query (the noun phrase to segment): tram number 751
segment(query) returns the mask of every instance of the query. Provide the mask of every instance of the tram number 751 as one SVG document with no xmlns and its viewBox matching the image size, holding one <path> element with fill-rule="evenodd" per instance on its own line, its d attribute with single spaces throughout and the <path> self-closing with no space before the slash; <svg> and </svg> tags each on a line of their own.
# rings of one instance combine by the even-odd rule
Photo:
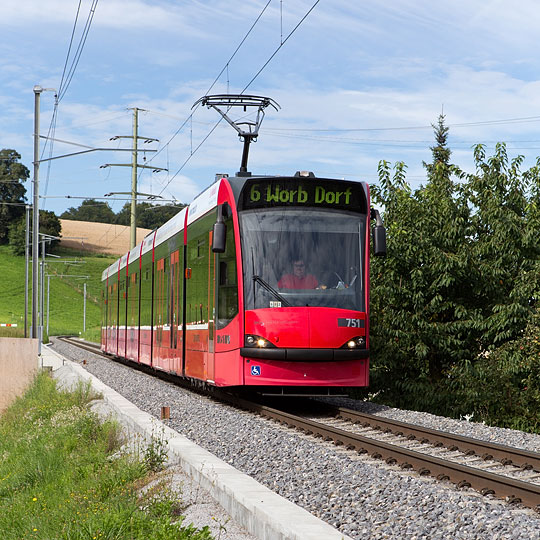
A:
<svg viewBox="0 0 540 540">
<path fill-rule="evenodd" d="M 355 318 L 338 318 L 338 327 L 364 328 L 364 321 L 363 319 Z"/>
</svg>

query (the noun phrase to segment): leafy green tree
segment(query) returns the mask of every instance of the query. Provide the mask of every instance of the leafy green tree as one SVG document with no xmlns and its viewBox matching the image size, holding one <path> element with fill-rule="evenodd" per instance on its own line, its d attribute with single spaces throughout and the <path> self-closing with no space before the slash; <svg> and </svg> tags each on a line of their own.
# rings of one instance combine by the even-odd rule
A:
<svg viewBox="0 0 540 540">
<path fill-rule="evenodd" d="M 475 361 L 456 366 L 451 375 L 452 387 L 454 399 L 459 405 L 459 411 L 466 411 L 473 414 L 476 420 L 516 429 L 540 432 L 540 359 L 540 313 L 535 308 L 523 333 L 515 339 L 505 343 L 490 353 L 481 354 Z"/>
<path fill-rule="evenodd" d="M 444 117 L 440 117 L 435 129 L 436 145 L 431 148 L 433 161 L 426 165 L 427 184 L 413 191 L 405 179 L 405 164 L 397 163 L 393 175 L 388 162 L 381 162 L 379 169 L 380 185 L 373 189 L 373 201 L 383 206 L 388 235 L 388 257 L 372 261 L 371 327 L 372 373 L 373 390 L 380 392 L 380 399 L 393 405 L 424 409 L 445 414 L 478 413 L 479 419 L 515 426 L 512 418 L 536 409 L 540 393 L 533 352 L 526 361 L 523 351 L 536 350 L 540 331 L 537 301 L 540 294 L 540 249 L 537 239 L 540 222 L 540 164 L 521 172 L 522 156 L 509 161 L 504 144 L 498 144 L 494 155 L 487 158 L 481 145 L 474 149 L 476 172 L 467 174 L 451 163 Z M 527 421 L 530 429 L 539 429 L 538 422 Z"/>
<path fill-rule="evenodd" d="M 64 219 L 84 221 L 107 223 L 115 223 L 115 215 L 108 203 L 102 201 L 98 201 L 94 199 L 85 199 L 78 208 L 70 207 L 68 210 L 61 214 L 60 218 Z"/>
<path fill-rule="evenodd" d="M 137 203 L 137 226 L 142 228 L 153 229 L 158 228 L 179 212 L 185 205 L 181 204 L 164 206 L 160 205 L 153 205 L 147 202 Z M 123 207 L 116 215 L 116 223 L 122 225 L 130 225 L 131 221 L 131 202 L 126 202 Z"/>
<path fill-rule="evenodd" d="M 475 267 L 471 275 L 475 293 L 474 300 L 481 316 L 474 329 L 477 344 L 476 355 L 467 362 L 454 366 L 447 381 L 456 401 L 456 407 L 466 408 L 480 419 L 503 426 L 540 431 L 540 420 L 538 410 L 540 404 L 539 357 L 540 318 L 537 302 L 540 292 L 540 248 L 538 244 L 540 171 L 538 164 L 527 171 L 520 171 L 524 156 L 519 156 L 510 161 L 504 144 L 499 143 L 492 157 L 486 158 L 484 149 L 480 144 L 475 148 L 476 174 L 464 175 L 466 195 L 474 211 L 471 217 L 472 229 L 470 255 Z"/>
<path fill-rule="evenodd" d="M 447 131 L 442 115 L 435 129 L 437 145 L 432 147 L 433 163 L 425 165 L 429 176 L 426 184 L 413 192 L 405 179 L 405 166 L 401 163 L 396 166 L 393 178 L 388 163 L 382 161 L 379 168 L 380 188 L 374 189 L 374 201 L 384 207 L 384 218 L 388 235 L 388 257 L 372 261 L 372 346 L 374 361 L 374 383 L 393 397 L 396 403 L 412 394 L 424 396 L 426 407 L 441 396 L 429 389 L 436 386 L 454 364 L 469 356 L 472 339 L 469 330 L 475 315 L 467 301 L 471 293 L 467 245 L 469 208 L 455 179 L 462 173 L 458 168 L 450 163 L 450 151 L 447 147 Z"/>
<path fill-rule="evenodd" d="M 18 220 L 15 224 L 10 227 L 9 234 L 9 242 L 12 252 L 17 255 L 25 255 L 26 229 L 26 220 L 24 216 Z M 61 223 L 58 217 L 51 211 L 40 210 L 39 215 L 39 233 L 46 234 L 52 236 L 60 237 L 61 231 Z M 46 247 L 46 252 L 53 251 L 55 246 L 59 243 L 59 240 L 52 240 L 47 242 Z M 41 242 L 39 249 L 41 253 Z"/>
<path fill-rule="evenodd" d="M 9 149 L 2 149 L 0 152 L 0 244 L 4 244 L 8 242 L 9 227 L 25 213 L 26 189 L 22 183 L 26 181 L 29 177 L 29 170 L 23 164 L 19 163 L 21 156 L 15 150 Z"/>
<path fill-rule="evenodd" d="M 486 159 L 484 146 L 478 145 L 474 150 L 477 173 L 463 176 L 467 198 L 474 211 L 471 216 L 471 232 L 470 255 L 475 265 L 475 271 L 472 276 L 477 306 L 482 315 L 482 323 L 479 328 L 482 351 L 490 350 L 515 337 L 523 331 L 531 315 L 529 299 L 540 282 L 535 268 L 540 252 L 530 229 L 528 190 L 530 184 L 539 182 L 538 170 L 532 170 L 522 173 L 520 167 L 524 158 L 519 156 L 509 162 L 505 144 L 498 143 L 493 157 Z"/>
</svg>

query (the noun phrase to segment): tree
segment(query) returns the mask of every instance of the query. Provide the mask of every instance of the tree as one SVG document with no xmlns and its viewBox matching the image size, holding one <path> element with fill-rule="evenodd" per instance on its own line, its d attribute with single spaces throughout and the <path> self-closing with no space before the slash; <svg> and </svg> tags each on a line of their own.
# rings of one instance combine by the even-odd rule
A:
<svg viewBox="0 0 540 540">
<path fill-rule="evenodd" d="M 9 227 L 15 222 L 25 213 L 26 189 L 22 183 L 26 181 L 29 177 L 29 171 L 26 166 L 18 162 L 21 157 L 15 150 L 7 149 L 2 149 L 0 152 L 0 244 L 4 244 L 8 242 Z"/>
<path fill-rule="evenodd" d="M 540 226 L 540 157 L 535 167 L 521 172 L 522 156 L 509 160 L 504 143 L 497 144 L 494 156 L 486 157 L 484 146 L 474 147 L 476 172 L 467 174 L 451 163 L 444 118 L 440 117 L 435 132 L 437 143 L 432 149 L 433 162 L 425 165 L 428 176 L 426 185 L 413 191 L 405 179 L 405 164 L 398 163 L 392 176 L 389 164 L 382 161 L 379 167 L 380 185 L 373 188 L 373 200 L 384 207 L 384 219 L 388 233 L 388 257 L 372 261 L 371 321 L 372 387 L 386 403 L 447 414 L 451 411 L 456 415 L 474 412 L 481 419 L 515 427 L 523 426 L 512 419 L 520 416 L 530 429 L 540 429 L 540 422 L 532 420 L 540 400 L 540 380 L 537 374 L 540 324 L 537 301 L 540 295 L 540 249 L 537 239 Z"/>
<path fill-rule="evenodd" d="M 433 174 L 436 167 L 442 165 L 446 167 L 450 167 L 450 161 L 451 151 L 448 147 L 448 138 L 449 128 L 444 123 L 445 117 L 442 113 L 438 119 L 437 125 L 436 126 L 432 124 L 434 130 L 436 145 L 431 147 L 433 161 L 430 165 L 424 162 L 424 166 L 427 170 L 429 175 Z"/>
<path fill-rule="evenodd" d="M 432 401 L 440 396 L 428 390 L 442 380 L 454 364 L 469 356 L 473 341 L 469 329 L 474 318 L 468 300 L 470 293 L 467 246 L 469 208 L 455 179 L 462 172 L 449 162 L 450 152 L 446 145 L 446 130 L 442 115 L 435 129 L 437 145 L 432 147 L 433 163 L 425 164 L 428 174 L 427 184 L 413 191 L 406 181 L 404 164 L 397 164 L 393 179 L 388 163 L 382 162 L 379 168 L 380 187 L 374 189 L 374 201 L 384 207 L 384 219 L 388 233 L 388 255 L 385 260 L 374 260 L 372 270 L 372 346 L 374 361 L 374 382 L 399 401 L 412 393 L 425 397 L 424 406 L 433 406 Z"/>
<path fill-rule="evenodd" d="M 524 156 L 518 156 L 509 162 L 505 144 L 498 142 L 494 155 L 487 159 L 483 145 L 477 145 L 474 150 L 477 173 L 464 175 L 466 196 L 472 208 L 470 256 L 474 263 L 474 271 L 471 275 L 478 307 L 482 315 L 482 324 L 479 328 L 482 351 L 492 350 L 509 340 L 514 339 L 524 330 L 531 315 L 529 300 L 540 283 L 536 266 L 540 256 L 537 240 L 538 229 L 534 220 L 532 222 L 529 188 L 532 182 L 539 186 L 539 172 L 537 168 L 523 173 L 520 169 Z"/>
<path fill-rule="evenodd" d="M 158 228 L 179 212 L 185 205 L 181 204 L 164 206 L 160 205 L 153 205 L 147 202 L 137 203 L 137 226 L 142 228 L 153 229 Z M 116 223 L 122 225 L 130 225 L 131 221 L 131 202 L 126 202 L 123 207 L 116 215 Z"/>
<path fill-rule="evenodd" d="M 25 255 L 26 231 L 26 220 L 24 216 L 18 220 L 15 224 L 10 227 L 9 236 L 9 241 L 10 247 L 15 255 Z M 51 211 L 40 210 L 39 215 L 39 233 L 46 234 L 52 236 L 60 237 L 61 229 L 61 223 L 58 217 Z M 51 252 L 60 240 L 53 240 L 47 243 L 46 252 Z M 41 242 L 39 248 L 41 251 Z"/>
<path fill-rule="evenodd" d="M 70 207 L 68 210 L 61 214 L 60 218 L 64 219 L 84 221 L 107 223 L 115 223 L 115 215 L 108 203 L 91 199 L 85 199 L 78 208 Z"/>
</svg>

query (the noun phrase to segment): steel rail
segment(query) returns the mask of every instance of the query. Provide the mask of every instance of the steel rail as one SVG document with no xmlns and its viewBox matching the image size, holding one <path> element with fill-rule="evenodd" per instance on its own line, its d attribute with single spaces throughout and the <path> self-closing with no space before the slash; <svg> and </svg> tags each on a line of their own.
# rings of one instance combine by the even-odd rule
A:
<svg viewBox="0 0 540 540">
<path fill-rule="evenodd" d="M 70 336 L 58 336 L 57 339 L 58 339 L 82 349 L 107 357 L 107 356 L 101 349 L 100 345 L 85 341 L 80 340 L 79 338 L 75 338 Z"/>
<path fill-rule="evenodd" d="M 339 407 L 329 405 L 329 409 L 339 418 L 364 426 L 391 432 L 396 435 L 401 435 L 417 439 L 421 442 L 428 442 L 436 446 L 444 446 L 452 450 L 458 450 L 466 454 L 475 454 L 485 460 L 492 459 L 498 460 L 505 465 L 513 464 L 526 470 L 530 468 L 540 472 L 540 453 L 522 449 L 515 448 L 500 444 L 442 431 L 437 430 L 400 421 L 377 416 Z"/>
<path fill-rule="evenodd" d="M 385 460 L 389 464 L 398 464 L 405 469 L 413 468 L 421 475 L 431 475 L 440 480 L 448 480 L 455 483 L 459 487 L 471 487 L 484 495 L 493 494 L 498 497 L 505 498 L 510 502 L 519 502 L 528 507 L 540 509 L 540 485 L 527 482 L 450 461 L 350 432 L 259 404 L 236 398 L 238 405 L 289 426 L 294 427 L 310 435 L 318 436 L 339 445 L 345 445 L 348 449 L 370 454 L 373 458 Z"/>
</svg>

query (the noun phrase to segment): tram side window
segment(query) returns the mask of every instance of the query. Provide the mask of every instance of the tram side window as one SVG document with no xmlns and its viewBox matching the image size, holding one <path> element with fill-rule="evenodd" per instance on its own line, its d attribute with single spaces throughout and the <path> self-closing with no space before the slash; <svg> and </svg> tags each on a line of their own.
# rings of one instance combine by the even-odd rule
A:
<svg viewBox="0 0 540 540">
<path fill-rule="evenodd" d="M 106 298 L 106 287 L 105 290 L 102 287 L 101 294 L 101 313 L 102 321 L 101 326 L 103 327 L 107 326 L 107 322 L 108 308 Z"/>
<path fill-rule="evenodd" d="M 123 276 L 120 281 L 120 299 L 119 322 L 119 326 L 126 327 L 126 304 L 127 300 L 126 289 L 127 289 L 126 284 L 127 279 Z"/>
<path fill-rule="evenodd" d="M 213 260 L 210 256 L 209 234 L 216 219 L 215 212 L 211 212 L 190 225 L 188 233 L 188 242 L 187 265 L 191 270 L 191 278 L 187 281 L 186 296 L 186 321 L 190 324 L 201 324 L 208 323 L 212 313 L 213 298 L 209 307 L 209 289 L 214 272 Z"/>
<path fill-rule="evenodd" d="M 132 273 L 129 279 L 128 297 L 129 311 L 128 319 L 129 326 L 133 327 L 138 325 L 138 303 L 139 299 L 138 282 L 138 275 L 136 270 L 134 273 Z"/>
<path fill-rule="evenodd" d="M 217 328 L 221 329 L 228 325 L 238 312 L 238 295 L 237 276 L 236 253 L 232 216 L 225 220 L 227 229 L 226 250 L 224 253 L 219 255 L 218 308 L 218 313 Z"/>
<path fill-rule="evenodd" d="M 112 326 L 116 327 L 118 324 L 118 284 L 117 282 L 112 285 L 112 293 L 110 297 L 111 301 L 110 305 L 111 307 L 111 316 Z"/>
<path fill-rule="evenodd" d="M 140 310 L 141 326 L 150 326 L 152 323 L 151 317 L 152 309 L 151 305 L 152 299 L 152 285 L 151 262 L 151 258 L 147 255 L 143 260 L 142 270 L 144 279 L 141 280 L 140 289 Z"/>
<path fill-rule="evenodd" d="M 155 294 L 155 311 L 157 318 L 157 325 L 160 326 L 169 324 L 169 265 L 167 259 L 164 258 L 157 261 L 157 280 Z"/>
<path fill-rule="evenodd" d="M 166 326 L 170 324 L 169 316 L 170 312 L 169 304 L 170 300 L 170 293 L 169 289 L 170 285 L 169 272 L 170 274 L 170 264 L 167 258 L 164 261 L 163 287 L 163 322 Z"/>
</svg>

